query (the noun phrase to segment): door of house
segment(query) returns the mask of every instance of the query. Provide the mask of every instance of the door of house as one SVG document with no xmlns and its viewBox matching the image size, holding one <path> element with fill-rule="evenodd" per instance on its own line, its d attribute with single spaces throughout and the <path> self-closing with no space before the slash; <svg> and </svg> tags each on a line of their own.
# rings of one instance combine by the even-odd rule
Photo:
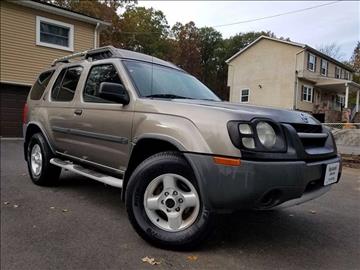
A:
<svg viewBox="0 0 360 270">
<path fill-rule="evenodd" d="M 325 119 L 325 113 L 316 113 L 318 114 L 313 114 L 313 117 L 322 123 L 324 123 Z"/>
</svg>

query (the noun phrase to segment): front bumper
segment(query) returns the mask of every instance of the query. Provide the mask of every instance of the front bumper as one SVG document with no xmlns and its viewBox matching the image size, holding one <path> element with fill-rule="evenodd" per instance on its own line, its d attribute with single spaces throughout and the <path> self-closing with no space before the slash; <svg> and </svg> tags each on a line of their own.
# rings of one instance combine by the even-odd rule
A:
<svg viewBox="0 0 360 270">
<path fill-rule="evenodd" d="M 212 156 L 188 153 L 185 155 L 195 172 L 202 198 L 207 207 L 214 210 L 258 209 L 269 209 L 291 200 L 298 201 L 301 200 L 294 200 L 305 196 L 310 199 L 321 195 L 330 189 L 329 186 L 324 187 L 323 182 L 325 174 L 326 165 L 341 161 L 339 156 L 329 159 L 314 162 L 296 161 L 253 161 L 241 160 L 241 166 L 226 166 L 214 164 Z M 341 165 L 340 167 L 338 181 L 341 173 Z"/>
</svg>

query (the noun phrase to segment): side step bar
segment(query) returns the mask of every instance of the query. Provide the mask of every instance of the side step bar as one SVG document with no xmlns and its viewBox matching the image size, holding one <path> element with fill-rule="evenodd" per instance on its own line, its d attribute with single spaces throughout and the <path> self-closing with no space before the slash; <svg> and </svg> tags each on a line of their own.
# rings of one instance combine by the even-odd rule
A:
<svg viewBox="0 0 360 270">
<path fill-rule="evenodd" d="M 77 164 L 75 164 L 69 161 L 65 161 L 58 158 L 51 158 L 50 163 L 54 165 L 68 170 L 103 183 L 112 186 L 120 188 L 122 188 L 123 184 L 123 179 L 117 178 L 100 173 L 83 167 Z"/>
</svg>

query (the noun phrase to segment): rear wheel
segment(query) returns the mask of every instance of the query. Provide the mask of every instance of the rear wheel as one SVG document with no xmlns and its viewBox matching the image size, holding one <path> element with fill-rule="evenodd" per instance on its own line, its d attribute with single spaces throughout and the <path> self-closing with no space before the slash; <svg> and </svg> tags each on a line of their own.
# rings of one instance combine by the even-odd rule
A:
<svg viewBox="0 0 360 270">
<path fill-rule="evenodd" d="M 157 246 L 176 249 L 190 248 L 198 244 L 206 237 L 210 230 L 211 219 L 211 213 L 206 208 L 202 202 L 191 167 L 189 166 L 182 156 L 174 152 L 164 152 L 153 156 L 141 163 L 131 176 L 126 192 L 126 206 L 131 223 L 140 236 L 149 242 Z"/>
<path fill-rule="evenodd" d="M 31 137 L 27 146 L 27 160 L 29 173 L 32 180 L 36 185 L 53 185 L 57 183 L 61 172 L 61 168 L 55 166 L 50 163 L 50 160 L 53 156 L 49 146 L 41 133 L 36 133 Z"/>
</svg>

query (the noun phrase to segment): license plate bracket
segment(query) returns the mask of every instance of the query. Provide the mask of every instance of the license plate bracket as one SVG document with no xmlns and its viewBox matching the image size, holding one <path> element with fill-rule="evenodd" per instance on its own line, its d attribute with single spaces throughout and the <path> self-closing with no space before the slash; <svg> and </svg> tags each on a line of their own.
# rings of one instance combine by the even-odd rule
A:
<svg viewBox="0 0 360 270">
<path fill-rule="evenodd" d="M 336 183 L 338 179 L 338 176 L 340 164 L 341 163 L 337 162 L 335 163 L 327 164 L 326 167 L 324 181 L 324 186 L 330 185 Z"/>
</svg>

